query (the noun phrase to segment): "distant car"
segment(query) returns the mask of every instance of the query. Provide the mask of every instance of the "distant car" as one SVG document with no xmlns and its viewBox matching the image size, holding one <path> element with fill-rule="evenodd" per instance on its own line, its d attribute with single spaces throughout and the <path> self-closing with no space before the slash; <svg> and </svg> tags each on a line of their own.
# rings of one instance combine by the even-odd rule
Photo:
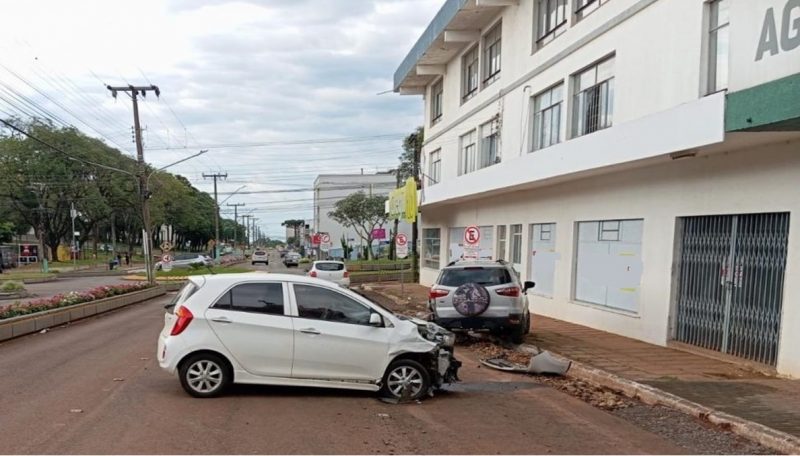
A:
<svg viewBox="0 0 800 456">
<path fill-rule="evenodd" d="M 171 268 L 190 268 L 194 264 L 198 264 L 204 266 L 213 266 L 214 262 L 213 258 L 200 254 L 176 254 L 171 264 Z M 163 270 L 163 261 L 160 261 L 155 264 L 155 270 Z"/>
<path fill-rule="evenodd" d="M 422 399 L 441 386 L 458 381 L 457 372 L 461 364 L 452 354 L 456 335 L 430 322 L 401 316 L 358 294 L 325 281 L 296 275 L 251 273 L 193 276 L 166 309 L 163 328 L 158 339 L 157 357 L 160 367 L 177 377 L 185 391 L 192 396 L 201 398 L 219 396 L 231 383 L 338 388 L 382 392 L 393 398 Z"/>
<path fill-rule="evenodd" d="M 268 255 L 266 251 L 260 250 L 256 250 L 251 256 L 251 265 L 255 265 L 262 262 L 265 266 L 269 264 L 268 259 Z"/>
<path fill-rule="evenodd" d="M 429 293 L 429 308 L 433 315 L 433 320 L 439 325 L 450 330 L 488 331 L 497 335 L 510 336 L 514 343 L 521 343 L 530 329 L 530 314 L 526 292 L 536 285 L 532 282 L 521 283 L 515 270 L 508 264 L 503 261 L 461 261 L 451 263 L 443 268 Z"/>
<path fill-rule="evenodd" d="M 308 272 L 308 276 L 330 281 L 335 283 L 343 287 L 349 287 L 350 283 L 349 272 L 348 272 L 344 263 L 340 261 L 315 261 L 312 265 Z"/>
<path fill-rule="evenodd" d="M 301 258 L 301 254 L 294 252 L 290 252 L 285 255 L 283 262 L 286 267 L 292 267 L 292 266 L 296 267 L 299 265 Z"/>
</svg>

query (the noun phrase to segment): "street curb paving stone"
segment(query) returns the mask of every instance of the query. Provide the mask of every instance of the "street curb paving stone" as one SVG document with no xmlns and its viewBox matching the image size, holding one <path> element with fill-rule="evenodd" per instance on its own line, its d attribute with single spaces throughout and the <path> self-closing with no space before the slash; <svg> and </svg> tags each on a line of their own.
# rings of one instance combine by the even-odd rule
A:
<svg viewBox="0 0 800 456">
<path fill-rule="evenodd" d="M 794 436 L 746 419 L 725 413 L 688 400 L 654 387 L 636 382 L 616 375 L 609 372 L 574 361 L 560 355 L 553 353 L 557 358 L 572 362 L 570 370 L 565 374 L 569 377 L 589 382 L 621 393 L 626 396 L 640 401 L 649 405 L 660 405 L 668 407 L 728 429 L 732 432 L 778 452 L 786 454 L 800 454 L 800 438 Z M 522 344 L 519 349 L 528 352 L 539 351 L 536 346 L 528 344 Z"/>
<path fill-rule="evenodd" d="M 62 308 L 58 308 L 26 315 L 0 320 L 0 342 L 36 332 L 46 328 L 50 328 L 123 307 L 132 304 L 145 301 L 165 294 L 166 290 L 161 286 L 90 302 Z"/>
</svg>

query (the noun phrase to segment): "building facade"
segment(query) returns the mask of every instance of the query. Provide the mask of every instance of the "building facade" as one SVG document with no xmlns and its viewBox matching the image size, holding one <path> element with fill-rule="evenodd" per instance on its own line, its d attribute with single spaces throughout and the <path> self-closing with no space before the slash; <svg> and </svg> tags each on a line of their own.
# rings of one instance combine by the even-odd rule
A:
<svg viewBox="0 0 800 456">
<path fill-rule="evenodd" d="M 422 284 L 435 282 L 439 268 L 462 254 L 464 227 L 480 227 L 480 256 L 511 261 L 523 278 L 538 282 L 531 299 L 534 312 L 657 344 L 683 344 L 775 368 L 781 373 L 800 377 L 800 334 L 790 329 L 800 326 L 800 282 L 800 240 L 800 0 L 448 0 L 395 73 L 395 91 L 425 98 L 425 139 L 421 167 L 425 175 L 421 199 Z"/>
<path fill-rule="evenodd" d="M 364 242 L 353 228 L 343 226 L 327 215 L 333 210 L 337 202 L 354 193 L 361 191 L 367 194 L 386 196 L 397 187 L 397 178 L 394 172 L 371 174 L 321 174 L 314 180 L 314 215 L 312 228 L 315 233 L 327 233 L 330 237 L 333 250 L 342 250 L 341 239 L 344 238 L 348 245 L 355 248 L 357 253 L 363 246 Z M 373 241 L 373 247 L 378 246 L 381 241 L 388 241 L 390 230 L 394 229 L 394 222 L 390 219 L 383 227 L 385 231 L 386 239 Z M 398 231 L 404 233 L 410 237 L 411 229 L 407 223 L 400 223 Z"/>
</svg>

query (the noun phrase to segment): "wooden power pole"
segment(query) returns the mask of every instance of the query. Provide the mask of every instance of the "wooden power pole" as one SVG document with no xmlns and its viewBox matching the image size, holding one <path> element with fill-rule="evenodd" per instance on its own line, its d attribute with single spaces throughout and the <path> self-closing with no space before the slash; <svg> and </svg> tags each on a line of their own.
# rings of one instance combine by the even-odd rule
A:
<svg viewBox="0 0 800 456">
<path fill-rule="evenodd" d="M 219 178 L 227 179 L 227 173 L 223 174 L 219 173 L 207 174 L 203 173 L 203 178 L 213 178 L 214 182 L 214 190 L 215 212 L 215 244 L 214 253 L 215 262 L 219 262 L 220 251 L 219 250 L 220 237 L 219 226 L 219 220 L 220 210 L 218 202 L 217 183 Z"/>
<path fill-rule="evenodd" d="M 139 190 L 142 209 L 143 235 L 143 251 L 145 259 L 145 265 L 148 282 L 155 285 L 155 276 L 152 263 L 151 226 L 149 203 L 150 193 L 148 187 L 148 183 L 146 165 L 144 157 L 138 108 L 138 95 L 145 97 L 147 92 L 151 91 L 155 93 L 156 97 L 160 97 L 160 90 L 156 85 L 144 86 L 121 86 L 115 87 L 108 85 L 107 87 L 111 92 L 113 97 L 116 98 L 119 92 L 124 92 L 129 94 L 132 100 L 133 105 L 134 123 L 134 133 L 137 152 Z"/>
</svg>

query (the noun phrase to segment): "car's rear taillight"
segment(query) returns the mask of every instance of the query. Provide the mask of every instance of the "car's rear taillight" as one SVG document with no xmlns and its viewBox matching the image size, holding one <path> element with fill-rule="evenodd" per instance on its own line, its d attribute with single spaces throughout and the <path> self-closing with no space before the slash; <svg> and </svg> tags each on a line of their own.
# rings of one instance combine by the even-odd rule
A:
<svg viewBox="0 0 800 456">
<path fill-rule="evenodd" d="M 507 287 L 505 288 L 497 289 L 496 292 L 499 295 L 509 297 L 519 297 L 520 295 L 520 288 L 516 287 Z"/>
<path fill-rule="evenodd" d="M 316 271 L 313 271 L 313 270 L 309 272 L 309 276 L 312 277 L 317 277 L 317 275 Z"/>
<path fill-rule="evenodd" d="M 350 274 L 349 275 L 349 271 L 344 271 L 343 276 L 345 278 L 349 278 Z"/>
<path fill-rule="evenodd" d="M 431 288 L 429 292 L 429 299 L 435 299 L 443 297 L 448 295 L 449 291 L 445 289 L 443 289 Z"/>
<path fill-rule="evenodd" d="M 171 331 L 170 335 L 175 336 L 180 334 L 186 329 L 193 318 L 193 314 L 185 307 L 182 306 L 175 311 L 175 316 L 177 316 L 177 319 Z"/>
</svg>

